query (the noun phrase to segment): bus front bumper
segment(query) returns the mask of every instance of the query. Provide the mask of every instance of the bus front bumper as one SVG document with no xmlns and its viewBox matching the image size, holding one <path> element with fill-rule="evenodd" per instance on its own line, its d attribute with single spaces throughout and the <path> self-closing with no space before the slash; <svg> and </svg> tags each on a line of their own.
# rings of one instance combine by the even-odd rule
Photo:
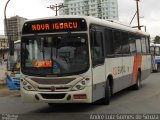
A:
<svg viewBox="0 0 160 120">
<path fill-rule="evenodd" d="M 28 91 L 23 88 L 21 88 L 21 98 L 23 102 L 38 103 L 91 103 L 92 101 L 92 88 L 90 87 L 86 87 L 85 89 L 77 91 L 61 92 L 44 92 L 32 91 Z"/>
</svg>

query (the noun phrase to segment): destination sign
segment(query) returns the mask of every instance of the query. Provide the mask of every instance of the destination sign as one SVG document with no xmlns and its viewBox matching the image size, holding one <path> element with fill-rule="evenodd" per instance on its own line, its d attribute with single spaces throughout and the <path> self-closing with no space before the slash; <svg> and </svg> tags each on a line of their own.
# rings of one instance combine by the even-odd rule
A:
<svg viewBox="0 0 160 120">
<path fill-rule="evenodd" d="M 24 24 L 22 31 L 22 34 L 26 34 L 39 33 L 46 33 L 59 32 L 76 31 L 83 31 L 87 30 L 87 25 L 85 20 L 81 18 L 77 19 L 73 18 L 67 19 L 69 18 L 65 19 L 67 18 L 63 19 L 49 19 L 41 20 L 33 21 L 29 21 L 25 23 Z"/>
</svg>

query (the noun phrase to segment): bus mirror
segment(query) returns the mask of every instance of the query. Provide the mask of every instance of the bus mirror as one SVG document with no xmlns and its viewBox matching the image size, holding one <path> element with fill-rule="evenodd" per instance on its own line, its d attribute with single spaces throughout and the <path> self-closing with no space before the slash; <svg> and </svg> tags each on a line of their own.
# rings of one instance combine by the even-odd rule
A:
<svg viewBox="0 0 160 120">
<path fill-rule="evenodd" d="M 10 40 L 9 47 L 9 53 L 10 55 L 14 55 L 14 41 L 12 40 Z"/>
</svg>

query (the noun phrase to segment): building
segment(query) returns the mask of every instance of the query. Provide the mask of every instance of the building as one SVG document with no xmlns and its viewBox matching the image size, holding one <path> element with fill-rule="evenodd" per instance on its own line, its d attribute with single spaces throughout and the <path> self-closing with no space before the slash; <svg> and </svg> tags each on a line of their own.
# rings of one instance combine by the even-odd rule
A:
<svg viewBox="0 0 160 120">
<path fill-rule="evenodd" d="M 8 55 L 8 49 L 9 51 L 8 46 L 8 41 L 6 36 L 4 35 L 0 35 L 0 84 L 5 84 L 6 82 L 5 77 L 6 79 L 5 71 L 6 73 L 6 67 L 7 69 L 6 64 L 7 63 L 3 61 L 7 61 Z"/>
<path fill-rule="evenodd" d="M 0 35 L 0 49 L 4 49 L 8 48 L 8 41 L 7 36 L 3 35 Z"/>
<path fill-rule="evenodd" d="M 116 0 L 64 0 L 64 7 L 59 10 L 59 14 L 62 15 L 80 15 L 91 16 L 96 17 L 102 19 L 107 19 L 116 20 L 120 19 L 118 17 L 118 1 Z"/>
<path fill-rule="evenodd" d="M 8 47 L 9 49 L 8 44 L 8 40 L 6 36 L 2 35 L 0 35 L 0 60 L 3 60 L 1 59 L 6 60 L 7 59 L 8 53 Z"/>
<path fill-rule="evenodd" d="M 12 16 L 14 17 L 7 18 L 7 23 L 8 27 L 7 25 L 8 30 L 7 31 L 5 26 L 5 35 L 9 37 L 10 39 L 15 41 L 20 39 L 20 34 L 22 30 L 23 23 L 26 22 L 24 21 L 28 19 L 18 16 Z M 8 31 L 8 35 L 7 33 Z"/>
</svg>

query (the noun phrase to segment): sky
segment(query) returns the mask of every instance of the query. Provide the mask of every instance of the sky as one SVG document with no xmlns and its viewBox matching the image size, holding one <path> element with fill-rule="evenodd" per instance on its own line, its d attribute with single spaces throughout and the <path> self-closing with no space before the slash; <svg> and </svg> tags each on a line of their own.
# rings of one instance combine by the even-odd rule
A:
<svg viewBox="0 0 160 120">
<path fill-rule="evenodd" d="M 7 18 L 11 17 L 12 16 L 18 15 L 25 18 L 30 19 L 44 17 L 54 16 L 55 14 L 55 12 L 50 9 L 46 8 L 47 7 L 51 4 L 55 5 L 63 1 L 64 0 L 10 0 L 9 5 L 8 3 L 6 14 Z M 140 18 L 140 23 L 141 25 L 145 25 L 147 29 L 147 32 L 152 36 L 150 37 L 155 37 L 156 35 L 160 36 L 160 14 L 159 16 L 160 10 L 160 0 L 140 0 L 139 4 Z M 136 1 L 134 0 L 118 0 L 119 20 L 121 22 L 125 24 L 129 24 L 136 11 Z M 4 7 L 7 1 L 8 0 L 0 0 L 0 34 L 4 34 L 3 29 L 4 29 L 4 25 L 3 21 L 4 17 Z M 137 19 L 136 16 L 131 25 L 132 26 L 137 26 Z M 144 28 L 141 29 L 144 30 Z"/>
</svg>

